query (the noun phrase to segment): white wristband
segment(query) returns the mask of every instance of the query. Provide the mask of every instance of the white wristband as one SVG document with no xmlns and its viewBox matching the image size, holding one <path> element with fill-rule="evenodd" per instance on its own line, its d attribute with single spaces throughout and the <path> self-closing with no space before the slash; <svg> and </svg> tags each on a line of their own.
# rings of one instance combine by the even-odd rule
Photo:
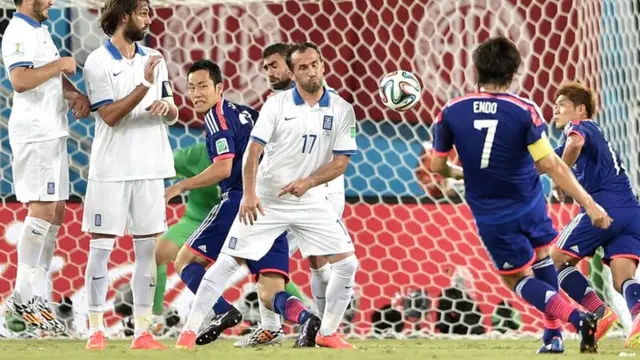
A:
<svg viewBox="0 0 640 360">
<path fill-rule="evenodd" d="M 143 76 L 143 78 L 141 84 L 146 87 L 149 88 L 153 86 L 153 83 L 148 82 Z"/>
</svg>

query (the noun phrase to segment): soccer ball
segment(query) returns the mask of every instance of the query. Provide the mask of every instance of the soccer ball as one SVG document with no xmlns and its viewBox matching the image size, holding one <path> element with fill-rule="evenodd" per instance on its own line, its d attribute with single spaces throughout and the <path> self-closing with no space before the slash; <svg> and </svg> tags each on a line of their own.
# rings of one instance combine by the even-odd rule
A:
<svg viewBox="0 0 640 360">
<path fill-rule="evenodd" d="M 379 94 L 383 104 L 392 110 L 401 111 L 409 110 L 419 102 L 421 93 L 421 84 L 415 75 L 407 71 L 399 70 L 385 75 L 380 82 Z"/>
</svg>

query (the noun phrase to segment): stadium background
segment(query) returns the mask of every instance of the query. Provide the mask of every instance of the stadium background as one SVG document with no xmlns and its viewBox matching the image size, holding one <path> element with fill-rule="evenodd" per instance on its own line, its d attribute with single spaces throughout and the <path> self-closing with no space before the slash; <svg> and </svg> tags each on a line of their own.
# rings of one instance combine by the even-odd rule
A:
<svg viewBox="0 0 640 360">
<path fill-rule="evenodd" d="M 474 89 L 470 53 L 477 43 L 494 34 L 506 34 L 517 44 L 524 56 L 524 65 L 512 90 L 539 103 L 546 118 L 551 119 L 553 93 L 563 79 L 579 79 L 600 90 L 600 113 L 598 119 L 625 157 L 634 184 L 638 186 L 637 133 L 637 90 L 624 82 L 624 76 L 637 75 L 637 64 L 630 63 L 638 51 L 638 25 L 633 10 L 635 2 L 615 0 L 559 1 L 530 0 L 388 1 L 375 0 L 247 2 L 238 4 L 222 1 L 212 5 L 176 6 L 154 6 L 153 23 L 145 44 L 160 50 L 167 60 L 177 102 L 180 107 L 180 124 L 170 128 L 173 148 L 184 147 L 203 139 L 203 127 L 185 98 L 187 68 L 193 59 L 209 57 L 221 64 L 226 78 L 226 99 L 258 107 L 270 91 L 260 63 L 261 48 L 273 42 L 310 40 L 319 44 L 327 63 L 326 82 L 354 105 L 358 120 L 358 155 L 354 156 L 346 175 L 346 224 L 355 241 L 362 266 L 357 276 L 361 297 L 355 323 L 358 334 L 369 334 L 372 312 L 393 301 L 395 294 L 423 288 L 435 303 L 444 288 L 465 283 L 467 294 L 475 301 L 489 330 L 495 306 L 506 299 L 521 313 L 524 326 L 520 331 L 539 331 L 542 324 L 537 312 L 522 304 L 498 279 L 478 238 L 468 209 L 456 195 L 445 199 L 432 185 L 438 179 L 423 172 L 421 158 L 430 138 L 429 124 L 449 98 Z M 80 231 L 82 212 L 81 199 L 86 189 L 86 176 L 93 129 L 93 119 L 70 120 L 69 152 L 71 156 L 72 198 L 56 252 L 58 268 L 53 274 L 53 300 L 58 300 L 63 296 L 82 297 L 89 238 Z M 0 70 L 0 192 L 3 201 L 0 210 L 0 300 L 10 294 L 16 269 L 15 236 L 27 210 L 13 196 L 9 143 L 6 128 L 10 111 L 11 88 L 4 66 Z M 107 40 L 97 26 L 97 11 L 82 6 L 50 9 L 50 30 L 62 56 L 73 55 L 80 69 L 72 79 L 83 92 L 82 66 L 88 54 Z M 421 79 L 424 89 L 421 105 L 402 115 L 384 109 L 377 99 L 378 79 L 386 73 L 400 68 L 414 72 Z M 126 281 L 133 255 L 130 237 L 120 239 L 110 261 L 110 276 L 114 287 Z M 578 209 L 570 205 L 551 204 L 550 210 L 557 225 L 563 226 Z M 186 291 L 171 271 L 166 302 L 171 303 Z M 297 283 L 307 284 L 307 263 L 298 259 L 292 262 L 292 274 Z M 184 209 L 181 203 L 172 203 L 167 210 L 170 225 Z M 437 313 L 427 310 L 424 331 L 431 333 Z M 0 9 L 0 34 L 4 31 L 12 12 Z M 227 293 L 232 300 L 239 296 L 238 288 Z M 557 142 L 560 133 L 550 128 L 551 138 Z"/>
</svg>

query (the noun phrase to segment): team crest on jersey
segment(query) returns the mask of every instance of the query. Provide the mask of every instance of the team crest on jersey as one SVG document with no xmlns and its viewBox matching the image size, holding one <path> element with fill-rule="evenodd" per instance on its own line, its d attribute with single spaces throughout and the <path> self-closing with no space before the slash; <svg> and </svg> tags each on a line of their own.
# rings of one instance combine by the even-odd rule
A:
<svg viewBox="0 0 640 360">
<path fill-rule="evenodd" d="M 48 182 L 47 185 L 47 193 L 48 195 L 52 195 L 55 194 L 55 182 Z"/>
<path fill-rule="evenodd" d="M 227 139 L 223 138 L 216 140 L 216 149 L 218 154 L 221 154 L 229 152 L 229 148 L 228 144 Z"/>
<path fill-rule="evenodd" d="M 237 241 L 238 239 L 234 237 L 231 237 L 228 245 L 230 249 L 236 249 Z"/>
<path fill-rule="evenodd" d="M 99 227 L 100 226 L 102 225 L 102 219 L 101 214 L 95 214 L 94 222 L 95 226 Z"/>
<path fill-rule="evenodd" d="M 333 116 L 326 115 L 324 116 L 323 125 L 323 130 L 327 130 L 328 131 L 332 130 L 333 118 Z"/>
</svg>

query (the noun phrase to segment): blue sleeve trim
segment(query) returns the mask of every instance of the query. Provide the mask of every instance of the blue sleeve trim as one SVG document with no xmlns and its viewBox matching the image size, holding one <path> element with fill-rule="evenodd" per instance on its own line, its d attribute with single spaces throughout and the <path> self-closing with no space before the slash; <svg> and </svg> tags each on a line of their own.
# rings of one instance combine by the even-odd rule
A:
<svg viewBox="0 0 640 360">
<path fill-rule="evenodd" d="M 8 67 L 9 71 L 10 71 L 15 68 L 22 67 L 30 68 L 34 67 L 34 63 L 29 61 L 21 61 L 13 64 Z"/>
<path fill-rule="evenodd" d="M 107 99 L 103 100 L 91 105 L 91 110 L 92 112 L 97 110 L 102 106 L 112 103 L 113 103 L 113 99 Z"/>
<path fill-rule="evenodd" d="M 267 144 L 267 142 L 255 136 L 250 136 L 250 140 L 254 141 L 254 142 L 258 143 L 263 146 L 266 146 Z"/>
<path fill-rule="evenodd" d="M 357 150 L 333 150 L 333 154 L 342 155 L 353 155 L 357 154 Z"/>
</svg>

